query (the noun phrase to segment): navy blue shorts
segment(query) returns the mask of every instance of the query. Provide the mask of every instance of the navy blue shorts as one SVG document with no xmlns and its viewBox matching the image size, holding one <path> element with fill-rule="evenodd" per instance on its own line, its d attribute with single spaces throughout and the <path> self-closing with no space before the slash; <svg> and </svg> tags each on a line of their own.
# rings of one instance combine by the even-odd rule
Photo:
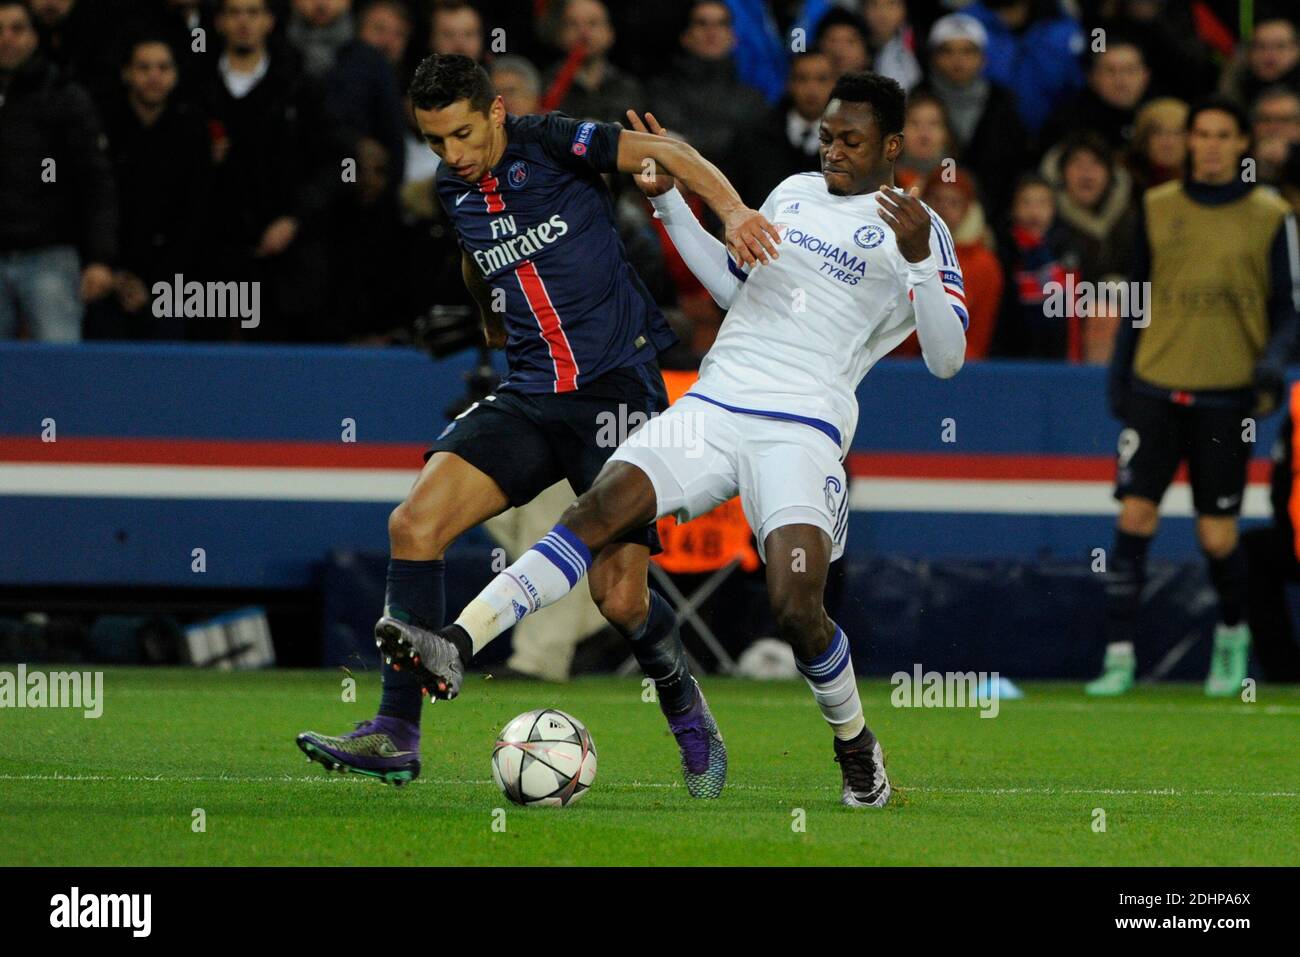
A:
<svg viewBox="0 0 1300 957">
<path fill-rule="evenodd" d="M 505 388 L 470 407 L 447 426 L 424 455 L 426 460 L 438 451 L 454 453 L 493 479 L 514 507 L 524 505 L 560 479 L 567 479 L 579 496 L 589 488 L 613 451 L 636 426 L 667 408 L 667 393 L 657 363 L 650 362 L 611 371 L 588 385 L 567 393 L 521 393 Z M 657 533 L 653 523 L 619 538 L 659 550 Z"/>
<path fill-rule="evenodd" d="M 1234 516 L 1240 513 L 1247 477 L 1251 446 L 1243 440 L 1243 417 L 1249 414 L 1249 409 L 1185 406 L 1134 391 L 1125 404 L 1125 426 L 1118 440 L 1116 498 L 1136 496 L 1160 503 L 1180 464 L 1186 461 L 1196 515 L 1207 516 Z"/>
</svg>

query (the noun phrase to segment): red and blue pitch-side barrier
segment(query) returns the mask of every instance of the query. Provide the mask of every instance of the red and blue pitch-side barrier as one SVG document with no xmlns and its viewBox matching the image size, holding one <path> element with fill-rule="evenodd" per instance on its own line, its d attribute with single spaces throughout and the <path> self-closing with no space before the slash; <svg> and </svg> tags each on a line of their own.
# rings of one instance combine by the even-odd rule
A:
<svg viewBox="0 0 1300 957">
<path fill-rule="evenodd" d="M 386 551 L 386 516 L 411 485 L 426 445 L 447 423 L 446 409 L 464 395 L 471 354 L 437 361 L 414 349 L 91 343 L 71 346 L 0 342 L 0 585 L 71 584 L 298 588 L 310 584 L 314 571 L 332 550 Z M 954 380 L 938 381 L 917 361 L 885 361 L 869 374 L 859 390 L 861 413 L 848 466 L 851 482 L 850 555 L 891 555 L 935 559 L 1087 561 L 1092 548 L 1109 546 L 1115 506 L 1110 496 L 1118 425 L 1106 412 L 1103 369 L 1051 364 L 986 362 L 969 364 Z M 1194 558 L 1189 491 L 1181 475 L 1167 499 L 1156 556 Z M 1268 517 L 1267 455 L 1279 425 L 1277 416 L 1260 422 L 1244 513 L 1250 520 Z M 195 549 L 203 549 L 204 572 L 195 572 Z"/>
</svg>

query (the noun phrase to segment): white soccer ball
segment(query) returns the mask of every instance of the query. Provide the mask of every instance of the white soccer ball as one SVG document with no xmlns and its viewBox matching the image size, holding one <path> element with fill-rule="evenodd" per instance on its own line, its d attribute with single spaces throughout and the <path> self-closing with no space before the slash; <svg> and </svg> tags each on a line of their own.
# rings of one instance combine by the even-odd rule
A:
<svg viewBox="0 0 1300 957">
<path fill-rule="evenodd" d="M 527 806 L 566 806 L 579 800 L 590 787 L 596 774 L 597 756 L 593 739 L 585 726 L 570 714 L 554 709 L 537 709 L 517 716 L 498 734 L 491 760 L 493 779 L 508 799 L 517 804 Z"/>
</svg>

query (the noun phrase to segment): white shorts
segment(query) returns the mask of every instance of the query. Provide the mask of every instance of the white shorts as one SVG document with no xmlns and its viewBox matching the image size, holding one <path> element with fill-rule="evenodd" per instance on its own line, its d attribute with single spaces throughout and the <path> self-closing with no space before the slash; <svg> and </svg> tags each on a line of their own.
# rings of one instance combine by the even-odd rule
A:
<svg viewBox="0 0 1300 957">
<path fill-rule="evenodd" d="M 790 524 L 808 524 L 823 529 L 832 541 L 832 561 L 843 554 L 848 518 L 848 485 L 838 446 L 826 435 L 811 426 L 797 422 L 732 412 L 687 394 L 660 415 L 649 420 L 618 447 L 609 460 L 632 463 L 650 478 L 658 504 L 658 517 L 674 515 L 682 522 L 706 513 L 739 493 L 747 522 L 755 534 L 760 556 L 764 556 L 765 539 L 776 529 Z"/>
</svg>

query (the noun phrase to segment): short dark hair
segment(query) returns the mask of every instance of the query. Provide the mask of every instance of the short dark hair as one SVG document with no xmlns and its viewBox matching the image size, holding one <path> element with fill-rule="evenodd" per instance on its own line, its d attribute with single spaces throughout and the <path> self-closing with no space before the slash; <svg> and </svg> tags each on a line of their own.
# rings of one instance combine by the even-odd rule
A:
<svg viewBox="0 0 1300 957">
<path fill-rule="evenodd" d="M 1248 134 L 1251 128 L 1248 116 L 1245 109 L 1236 101 L 1219 94 L 1211 94 L 1193 103 L 1188 112 L 1186 123 L 1186 130 L 1190 131 L 1193 127 L 1194 121 L 1199 114 L 1208 111 L 1215 110 L 1227 113 L 1233 117 L 1238 128 L 1238 133 Z"/>
<path fill-rule="evenodd" d="M 139 48 L 146 45 L 160 45 L 167 48 L 175 66 L 179 66 L 176 52 L 169 40 L 159 34 L 149 33 L 141 33 L 127 37 L 119 49 L 119 67 L 126 68 L 132 63 Z M 4 5 L 3 0 L 0 0 L 0 6 Z"/>
<path fill-rule="evenodd" d="M 35 27 L 34 17 L 25 0 L 0 0 L 0 9 L 12 7 L 17 7 L 21 9 L 25 15 L 29 26 Z"/>
<path fill-rule="evenodd" d="M 1104 165 L 1113 172 L 1114 156 L 1110 146 L 1101 134 L 1089 129 L 1082 129 L 1070 133 L 1064 141 L 1059 160 L 1059 166 L 1063 173 L 1065 167 L 1079 152 L 1090 152 Z"/>
<path fill-rule="evenodd" d="M 1055 197 L 1055 192 L 1050 181 L 1037 171 L 1030 171 L 1022 174 L 1016 180 L 1012 194 L 1013 200 L 1023 191 L 1030 188 L 1044 188 Z"/>
<path fill-rule="evenodd" d="M 217 0 L 215 5 L 217 13 L 224 13 L 227 6 L 230 0 Z M 262 0 L 262 6 L 264 10 L 274 16 L 275 12 L 271 0 Z"/>
<path fill-rule="evenodd" d="M 729 25 L 734 26 L 734 18 L 726 0 L 692 0 L 682 12 L 679 33 L 683 33 L 690 28 L 697 8 L 704 5 L 712 5 L 721 6 L 727 15 Z"/>
<path fill-rule="evenodd" d="M 410 27 L 412 23 L 412 12 L 406 3 L 401 0 L 368 0 L 355 15 L 358 22 L 362 19 L 373 9 L 385 7 L 392 11 Z"/>
<path fill-rule="evenodd" d="M 894 79 L 872 72 L 859 72 L 840 75 L 831 92 L 829 99 L 855 103 L 865 103 L 870 105 L 877 125 L 883 135 L 899 133 L 903 130 L 906 96 L 902 87 Z"/>
<path fill-rule="evenodd" d="M 864 18 L 854 12 L 838 6 L 832 6 L 830 10 L 821 18 L 815 31 L 814 46 L 819 47 L 827 32 L 838 26 L 847 26 L 859 34 L 865 47 L 870 51 L 870 28 Z"/>
<path fill-rule="evenodd" d="M 414 108 L 423 110 L 441 109 L 461 100 L 468 100 L 472 109 L 486 114 L 497 94 L 486 70 L 470 57 L 457 54 L 430 54 L 419 64 L 410 85 L 409 94 Z"/>
</svg>

